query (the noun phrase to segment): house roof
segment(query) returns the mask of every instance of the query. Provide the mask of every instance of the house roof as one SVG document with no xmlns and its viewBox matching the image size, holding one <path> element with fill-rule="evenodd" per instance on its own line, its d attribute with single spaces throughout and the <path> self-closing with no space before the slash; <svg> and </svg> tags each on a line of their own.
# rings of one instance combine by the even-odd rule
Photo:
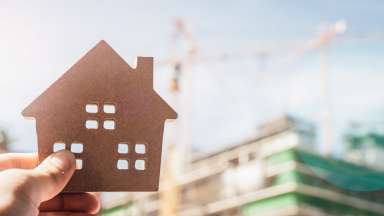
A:
<svg viewBox="0 0 384 216">
<path fill-rule="evenodd" d="M 147 110 L 150 109 L 157 115 L 161 115 L 164 119 L 174 119 L 178 116 L 175 111 L 153 90 L 153 57 L 138 57 L 136 69 L 132 67 L 123 60 L 116 51 L 113 50 L 106 42 L 102 40 L 47 89 L 28 106 L 22 113 L 24 117 L 33 117 L 37 118 L 44 115 L 53 109 L 60 109 L 63 107 L 71 107 L 65 103 L 77 103 L 84 100 L 97 101 L 115 101 L 126 102 L 129 98 L 130 107 L 141 102 L 140 106 L 147 105 Z"/>
</svg>

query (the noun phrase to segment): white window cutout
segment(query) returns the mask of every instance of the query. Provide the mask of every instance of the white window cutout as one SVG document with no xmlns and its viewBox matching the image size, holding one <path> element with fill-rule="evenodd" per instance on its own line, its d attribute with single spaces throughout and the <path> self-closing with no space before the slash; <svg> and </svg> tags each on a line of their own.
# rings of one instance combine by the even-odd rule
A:
<svg viewBox="0 0 384 216">
<path fill-rule="evenodd" d="M 117 162 L 117 169 L 122 170 L 128 170 L 129 166 L 128 162 L 127 160 L 119 159 Z"/>
<path fill-rule="evenodd" d="M 118 144 L 118 153 L 122 154 L 126 154 L 130 151 L 129 150 L 128 144 L 127 144 L 122 143 Z"/>
<path fill-rule="evenodd" d="M 56 151 L 64 150 L 66 147 L 65 143 L 54 143 L 53 148 L 53 152 L 58 152 Z"/>
<path fill-rule="evenodd" d="M 83 160 L 81 159 L 76 159 L 76 168 L 77 170 L 81 170 L 83 167 Z"/>
<path fill-rule="evenodd" d="M 135 152 L 138 154 L 145 154 L 146 152 L 146 148 L 145 144 L 136 144 L 135 147 Z"/>
<path fill-rule="evenodd" d="M 116 109 L 115 105 L 111 104 L 104 104 L 103 109 L 104 113 L 111 114 L 112 114 L 116 113 Z"/>
<path fill-rule="evenodd" d="M 146 168 L 145 160 L 136 160 L 135 163 L 135 169 L 138 170 L 145 170 Z"/>
<path fill-rule="evenodd" d="M 113 120 L 105 120 L 103 123 L 103 125 L 104 129 L 109 130 L 114 130 L 115 128 L 115 121 Z"/>
<path fill-rule="evenodd" d="M 97 113 L 98 111 L 98 105 L 96 104 L 86 104 L 86 107 L 85 108 L 87 113 Z"/>
<path fill-rule="evenodd" d="M 74 153 L 82 153 L 83 151 L 83 144 L 81 143 L 72 143 L 71 146 L 71 152 Z"/>
<path fill-rule="evenodd" d="M 96 120 L 86 120 L 85 125 L 86 128 L 89 129 L 98 129 L 98 121 Z"/>
</svg>

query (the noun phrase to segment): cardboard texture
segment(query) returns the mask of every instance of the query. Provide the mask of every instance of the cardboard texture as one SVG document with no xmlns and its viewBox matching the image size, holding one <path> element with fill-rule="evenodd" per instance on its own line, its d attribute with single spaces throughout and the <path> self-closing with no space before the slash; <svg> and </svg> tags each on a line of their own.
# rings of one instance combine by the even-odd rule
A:
<svg viewBox="0 0 384 216">
<path fill-rule="evenodd" d="M 153 90 L 153 57 L 138 57 L 136 69 L 129 66 L 105 41 L 101 41 L 25 109 L 22 113 L 24 117 L 33 117 L 36 121 L 36 126 L 38 141 L 38 153 L 40 162 L 55 151 L 64 148 L 71 150 L 75 155 L 78 168 L 64 191 L 69 192 L 100 191 L 158 191 L 164 123 L 166 119 L 176 119 L 177 113 Z"/>
</svg>

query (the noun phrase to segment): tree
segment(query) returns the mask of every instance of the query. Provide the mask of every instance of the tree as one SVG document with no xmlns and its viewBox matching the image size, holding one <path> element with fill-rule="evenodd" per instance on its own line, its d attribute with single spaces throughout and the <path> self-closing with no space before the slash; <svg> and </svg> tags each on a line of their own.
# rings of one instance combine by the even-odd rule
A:
<svg viewBox="0 0 384 216">
<path fill-rule="evenodd" d="M 0 152 L 3 152 L 8 151 L 9 145 L 11 141 L 8 135 L 5 130 L 1 130 L 0 128 Z"/>
</svg>

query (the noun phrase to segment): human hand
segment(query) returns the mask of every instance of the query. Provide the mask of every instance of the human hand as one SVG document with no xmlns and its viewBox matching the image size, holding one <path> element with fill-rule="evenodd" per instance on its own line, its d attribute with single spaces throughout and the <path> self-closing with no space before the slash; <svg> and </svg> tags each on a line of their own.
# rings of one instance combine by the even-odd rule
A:
<svg viewBox="0 0 384 216">
<path fill-rule="evenodd" d="M 0 154 L 0 215 L 5 216 L 65 216 L 82 216 L 96 214 L 100 208 L 99 200 L 93 195 L 89 193 L 67 193 L 59 194 L 63 189 L 75 171 L 75 159 L 73 154 L 66 150 L 54 153 L 48 157 L 38 166 L 38 159 L 36 154 L 18 154 L 14 153 Z"/>
</svg>

